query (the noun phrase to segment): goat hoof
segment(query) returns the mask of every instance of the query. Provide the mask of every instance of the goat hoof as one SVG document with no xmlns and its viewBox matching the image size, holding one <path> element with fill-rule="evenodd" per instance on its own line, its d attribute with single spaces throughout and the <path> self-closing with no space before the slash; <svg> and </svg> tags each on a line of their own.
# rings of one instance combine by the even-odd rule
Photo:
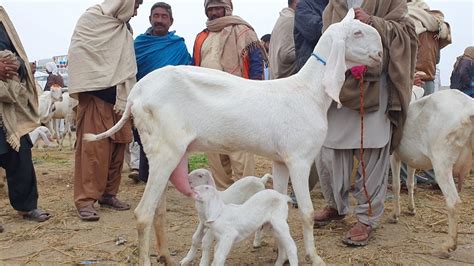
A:
<svg viewBox="0 0 474 266">
<path fill-rule="evenodd" d="M 410 210 L 410 208 L 407 212 L 407 214 L 411 216 L 415 216 L 416 214 L 416 210 L 414 209 Z"/>
<path fill-rule="evenodd" d="M 437 257 L 441 259 L 449 259 L 450 257 L 450 253 L 448 251 L 444 250 L 436 250 L 432 252 L 431 252 L 433 256 Z"/>
<path fill-rule="evenodd" d="M 394 215 L 391 215 L 393 216 L 388 218 L 388 223 L 395 224 L 397 224 L 399 221 L 399 217 Z"/>
</svg>

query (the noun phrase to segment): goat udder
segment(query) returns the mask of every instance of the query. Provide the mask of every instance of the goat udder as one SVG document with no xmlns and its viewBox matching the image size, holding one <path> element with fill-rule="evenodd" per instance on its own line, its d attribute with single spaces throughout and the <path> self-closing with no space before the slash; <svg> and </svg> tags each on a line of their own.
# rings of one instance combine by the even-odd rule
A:
<svg viewBox="0 0 474 266">
<path fill-rule="evenodd" d="M 186 156 L 184 156 L 176 168 L 172 173 L 169 180 L 179 192 L 188 197 L 192 197 L 195 193 L 192 189 L 189 183 L 188 176 L 188 162 Z"/>
</svg>

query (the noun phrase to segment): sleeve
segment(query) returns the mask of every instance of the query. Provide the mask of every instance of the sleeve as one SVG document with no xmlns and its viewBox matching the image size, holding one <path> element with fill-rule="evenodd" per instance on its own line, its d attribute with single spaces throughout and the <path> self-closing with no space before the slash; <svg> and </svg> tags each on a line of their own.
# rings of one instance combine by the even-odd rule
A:
<svg viewBox="0 0 474 266">
<path fill-rule="evenodd" d="M 263 80 L 264 62 L 261 49 L 250 49 L 249 54 L 249 62 L 250 60 L 249 67 L 249 79 L 258 80 Z"/>
<path fill-rule="evenodd" d="M 295 29 L 307 40 L 313 43 L 320 39 L 322 34 L 323 22 L 322 16 L 324 8 L 321 4 L 317 4 L 314 7 L 309 4 L 308 5 L 308 1 L 300 1 L 297 6 L 295 14 Z"/>
</svg>

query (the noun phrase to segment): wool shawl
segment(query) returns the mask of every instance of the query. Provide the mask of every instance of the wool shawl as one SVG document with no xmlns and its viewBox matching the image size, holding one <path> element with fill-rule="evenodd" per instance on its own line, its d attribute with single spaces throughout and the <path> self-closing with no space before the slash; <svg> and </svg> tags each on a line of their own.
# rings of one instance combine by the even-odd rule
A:
<svg viewBox="0 0 474 266">
<path fill-rule="evenodd" d="M 135 55 L 134 51 L 132 34 L 128 28 L 127 23 L 134 14 L 134 5 L 135 1 L 129 0 L 105 0 L 102 4 L 96 5 L 88 9 L 79 19 L 75 28 L 71 41 L 68 54 L 69 90 L 71 97 L 78 99 L 78 93 L 103 90 L 115 86 L 117 91 L 114 109 L 120 112 L 124 111 L 128 95 L 131 89 L 136 82 L 136 72 L 137 72 Z"/>
<path fill-rule="evenodd" d="M 2 58 L 6 58 L 14 56 L 18 56 L 25 62 L 25 66 L 27 71 L 25 79 L 20 82 L 11 80 L 4 81 L 0 81 L 0 122 L 5 133 L 7 143 L 15 150 L 19 152 L 20 144 L 20 138 L 30 132 L 39 125 L 38 101 L 38 97 L 32 72 L 28 63 L 29 61 L 16 31 L 4 8 L 0 5 L 0 22 L 4 27 L 12 44 L 16 51 L 7 51 L 2 51 Z M 16 52 L 16 55 L 13 55 L 12 52 Z"/>
<path fill-rule="evenodd" d="M 394 127 L 392 132 L 391 149 L 395 149 L 398 145 L 401 139 L 404 124 L 411 95 L 412 83 L 415 68 L 417 48 L 417 37 L 413 23 L 408 17 L 408 13 L 406 0 L 365 0 L 361 6 L 368 14 L 372 16 L 372 25 L 379 33 L 381 37 L 384 49 L 382 68 L 369 69 L 365 79 L 364 88 L 365 94 L 364 96 L 366 111 L 374 111 L 380 108 L 386 109 L 387 114 Z M 347 75 L 345 83 L 341 91 L 340 99 L 342 104 L 350 109 L 359 110 L 359 82 L 349 75 Z M 331 0 L 323 13 L 323 32 L 331 24 L 341 21 L 347 13 L 348 9 L 346 0 Z M 381 71 L 387 72 L 387 87 L 389 95 L 388 106 L 379 106 L 379 78 Z"/>
<path fill-rule="evenodd" d="M 248 57 L 250 49 L 259 49 L 264 50 L 257 35 L 251 26 L 243 19 L 237 16 L 226 16 L 212 20 L 208 20 L 206 24 L 207 26 L 207 30 L 211 32 L 217 32 L 219 35 L 218 41 L 212 45 L 223 47 L 223 50 L 220 62 L 224 71 L 238 76 L 242 76 L 244 69 L 244 61 Z M 265 52 L 261 54 L 265 56 L 264 60 L 267 60 Z"/>
<path fill-rule="evenodd" d="M 137 75 L 137 80 L 139 80 L 152 71 L 168 65 L 186 65 L 190 64 L 191 58 L 188 52 L 183 38 L 177 35 L 176 36 L 174 30 L 165 36 L 156 36 L 149 34 L 140 34 L 135 40 L 134 44 L 138 70 Z"/>
</svg>

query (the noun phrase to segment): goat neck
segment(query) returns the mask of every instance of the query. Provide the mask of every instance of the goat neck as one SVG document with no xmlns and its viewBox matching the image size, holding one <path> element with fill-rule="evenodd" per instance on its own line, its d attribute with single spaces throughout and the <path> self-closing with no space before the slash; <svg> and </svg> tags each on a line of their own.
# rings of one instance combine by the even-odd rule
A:
<svg viewBox="0 0 474 266">
<path fill-rule="evenodd" d="M 311 93 L 318 104 L 326 114 L 333 100 L 324 90 L 322 87 L 322 81 L 324 76 L 327 69 L 325 64 L 316 58 L 313 54 L 317 55 L 326 62 L 329 56 L 331 47 L 331 39 L 323 35 L 316 46 L 312 54 L 305 64 L 301 69 L 294 77 L 297 83 L 302 86 L 306 86 Z"/>
</svg>

